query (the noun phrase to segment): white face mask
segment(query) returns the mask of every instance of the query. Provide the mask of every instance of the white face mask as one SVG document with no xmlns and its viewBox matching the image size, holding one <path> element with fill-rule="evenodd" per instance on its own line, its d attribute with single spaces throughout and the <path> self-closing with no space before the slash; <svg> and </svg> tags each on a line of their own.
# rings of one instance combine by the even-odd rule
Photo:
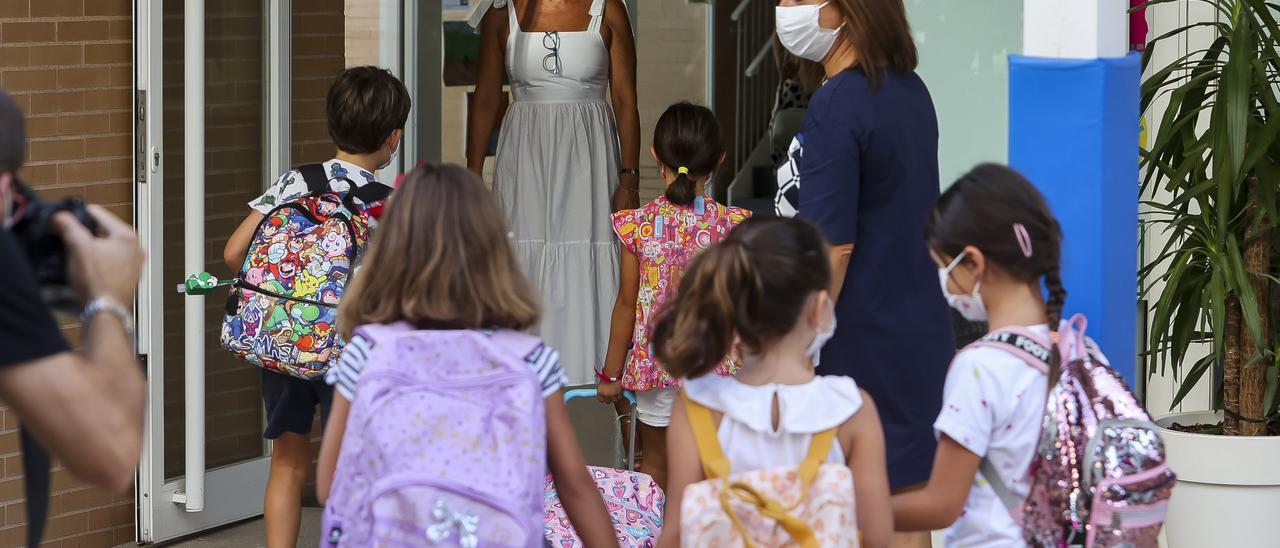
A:
<svg viewBox="0 0 1280 548">
<path fill-rule="evenodd" d="M 377 170 L 381 170 L 386 168 L 391 165 L 394 160 L 398 154 L 399 149 L 401 144 L 399 140 L 398 140 L 389 157 L 385 162 L 378 166 Z"/>
<path fill-rule="evenodd" d="M 971 322 L 981 322 L 987 320 L 987 312 L 980 294 L 981 280 L 976 281 L 970 295 L 958 295 L 950 293 L 948 287 L 948 282 L 951 271 L 958 265 L 968 252 L 963 252 L 952 261 L 947 267 L 938 269 L 940 282 L 943 293 L 949 305 L 958 312 L 967 320 Z"/>
<path fill-rule="evenodd" d="M 828 3 L 812 5 L 775 6 L 776 33 L 784 47 L 793 54 L 801 58 L 816 62 L 822 62 L 832 49 L 843 25 L 835 29 L 825 29 L 820 26 L 820 12 Z"/>
<path fill-rule="evenodd" d="M 806 351 L 806 357 L 811 357 L 813 365 L 815 368 L 819 365 L 821 348 L 834 336 L 836 328 L 836 320 L 834 303 L 830 297 L 824 293 L 823 295 L 830 320 L 828 324 L 825 328 L 819 328 L 812 343 Z"/>
</svg>

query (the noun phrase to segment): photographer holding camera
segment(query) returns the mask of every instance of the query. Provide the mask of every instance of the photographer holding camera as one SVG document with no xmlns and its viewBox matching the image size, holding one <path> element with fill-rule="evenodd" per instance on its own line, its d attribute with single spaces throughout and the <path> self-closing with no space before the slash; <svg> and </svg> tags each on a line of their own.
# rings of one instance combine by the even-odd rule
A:
<svg viewBox="0 0 1280 548">
<path fill-rule="evenodd" d="M 132 484 L 141 449 L 146 382 L 133 347 L 132 305 L 144 258 L 135 233 L 128 224 L 97 206 L 68 201 L 52 205 L 40 203 L 16 178 L 25 153 L 24 119 L 21 110 L 7 94 L 0 90 L 0 227 L 0 371 L 0 398 L 15 412 L 26 429 L 77 478 L 116 493 L 126 491 Z M 59 330 L 48 302 L 61 286 L 65 296 L 81 305 L 81 350 L 73 352 Z M 37 481 L 33 472 L 28 470 L 28 482 Z"/>
</svg>

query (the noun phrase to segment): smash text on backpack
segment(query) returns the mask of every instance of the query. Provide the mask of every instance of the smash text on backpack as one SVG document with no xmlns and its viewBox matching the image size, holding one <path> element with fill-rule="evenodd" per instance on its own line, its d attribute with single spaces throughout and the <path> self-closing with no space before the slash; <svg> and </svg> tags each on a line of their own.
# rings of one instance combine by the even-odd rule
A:
<svg viewBox="0 0 1280 548">
<path fill-rule="evenodd" d="M 351 408 L 322 525 L 322 546 L 374 547 L 386 546 L 537 547 L 543 545 L 544 476 L 546 464 L 545 413 L 540 383 L 525 358 L 542 347 L 538 339 L 510 331 L 484 332 L 469 330 L 441 331 L 413 330 L 405 324 L 362 326 L 355 331 L 372 343 Z"/>
<path fill-rule="evenodd" d="M 1025 329 L 998 330 L 970 346 L 995 347 L 1013 354 L 1031 366 L 1050 374 L 1050 387 L 1038 446 L 1030 466 L 1031 488 L 1025 502 L 1012 493 L 988 460 L 981 461 L 980 472 L 1021 526 L 1029 546 L 1051 548 L 1066 546 L 1155 548 L 1176 476 L 1166 463 L 1164 446 L 1155 424 L 1115 370 L 1098 360 L 1095 345 L 1084 337 L 1085 317 L 1078 315 L 1062 323 L 1057 337 L 1061 368 L 1050 367 L 1052 351 L 1047 343 Z"/>
<path fill-rule="evenodd" d="M 254 233 L 243 265 L 229 297 L 221 335 L 221 345 L 240 359 L 274 371 L 305 379 L 313 379 L 322 375 L 339 357 L 342 344 L 336 328 L 337 305 L 343 294 L 354 264 L 368 240 L 372 206 L 377 206 L 391 191 L 386 185 L 371 183 L 360 187 L 348 179 L 349 192 L 332 192 L 322 164 L 309 164 L 298 168 L 308 186 L 309 194 L 278 206 L 265 216 Z"/>
<path fill-rule="evenodd" d="M 681 504 L 681 546 L 693 548 L 742 546 L 747 547 L 857 548 L 860 543 L 857 528 L 853 476 L 848 466 L 824 463 L 836 439 L 836 429 L 814 434 L 806 457 L 798 466 L 759 470 L 730 475 L 731 467 L 719 444 L 715 422 L 709 409 L 685 397 L 687 411 L 707 479 L 687 486 Z"/>
</svg>

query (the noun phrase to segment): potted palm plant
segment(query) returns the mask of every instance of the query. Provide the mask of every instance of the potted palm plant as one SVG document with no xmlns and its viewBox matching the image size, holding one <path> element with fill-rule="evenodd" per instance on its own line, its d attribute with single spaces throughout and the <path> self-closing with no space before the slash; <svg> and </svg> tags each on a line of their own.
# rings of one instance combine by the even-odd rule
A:
<svg viewBox="0 0 1280 548">
<path fill-rule="evenodd" d="M 1151 373 L 1170 371 L 1181 382 L 1173 406 L 1177 406 L 1207 374 L 1214 380 L 1214 409 L 1201 413 L 1184 413 L 1162 418 L 1169 461 L 1179 475 L 1179 485 L 1169 510 L 1166 529 L 1170 547 L 1263 546 L 1275 542 L 1272 514 L 1280 504 L 1280 448 L 1277 413 L 1280 378 L 1280 268 L 1277 193 L 1280 170 L 1280 25 L 1277 11 L 1264 0 L 1202 0 L 1214 8 L 1214 20 L 1192 22 L 1155 38 L 1144 53 L 1143 112 L 1154 115 L 1154 142 L 1142 152 L 1144 196 L 1148 198 L 1146 221 L 1164 241 L 1158 256 L 1140 272 L 1143 296 L 1152 303 L 1147 357 Z M 1164 66 L 1151 66 L 1153 52 L 1202 31 L 1212 33 L 1208 46 L 1181 56 Z M 1152 0 L 1147 7 L 1177 0 Z"/>
</svg>

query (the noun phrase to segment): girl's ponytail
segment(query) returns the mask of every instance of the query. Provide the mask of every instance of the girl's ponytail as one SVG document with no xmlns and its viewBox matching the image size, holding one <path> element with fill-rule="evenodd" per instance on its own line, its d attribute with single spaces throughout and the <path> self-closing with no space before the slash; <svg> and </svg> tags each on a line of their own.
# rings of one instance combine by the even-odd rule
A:
<svg viewBox="0 0 1280 548">
<path fill-rule="evenodd" d="M 654 154 L 665 169 L 676 173 L 676 178 L 669 184 L 664 196 L 672 205 L 689 206 L 703 191 L 698 182 L 711 176 L 719 166 L 725 150 L 718 122 L 713 112 L 704 107 L 682 102 L 670 106 L 659 119 L 654 129 L 653 148 Z"/>
<path fill-rule="evenodd" d="M 690 175 L 688 168 L 680 167 L 678 170 L 676 179 L 668 185 L 664 195 L 669 202 L 678 205 L 687 205 L 693 202 L 696 196 L 697 185 Z"/>
<path fill-rule="evenodd" d="M 792 330 L 810 295 L 829 287 L 830 269 L 824 243 L 816 228 L 804 221 L 770 217 L 755 217 L 744 222 L 723 241 L 694 259 L 680 284 L 676 298 L 667 304 L 652 334 L 653 346 L 659 364 L 677 378 L 697 378 L 714 370 L 733 349 L 735 341 L 740 341 L 745 350 L 760 353 Z"/>
<path fill-rule="evenodd" d="M 654 328 L 653 338 L 659 363 L 663 364 L 669 374 L 682 378 L 695 378 L 713 370 L 730 352 L 739 327 L 738 314 L 760 297 L 760 284 L 741 241 L 727 240 L 723 244 L 715 246 L 696 258 L 679 288 L 683 297 L 676 300 Z"/>
</svg>

